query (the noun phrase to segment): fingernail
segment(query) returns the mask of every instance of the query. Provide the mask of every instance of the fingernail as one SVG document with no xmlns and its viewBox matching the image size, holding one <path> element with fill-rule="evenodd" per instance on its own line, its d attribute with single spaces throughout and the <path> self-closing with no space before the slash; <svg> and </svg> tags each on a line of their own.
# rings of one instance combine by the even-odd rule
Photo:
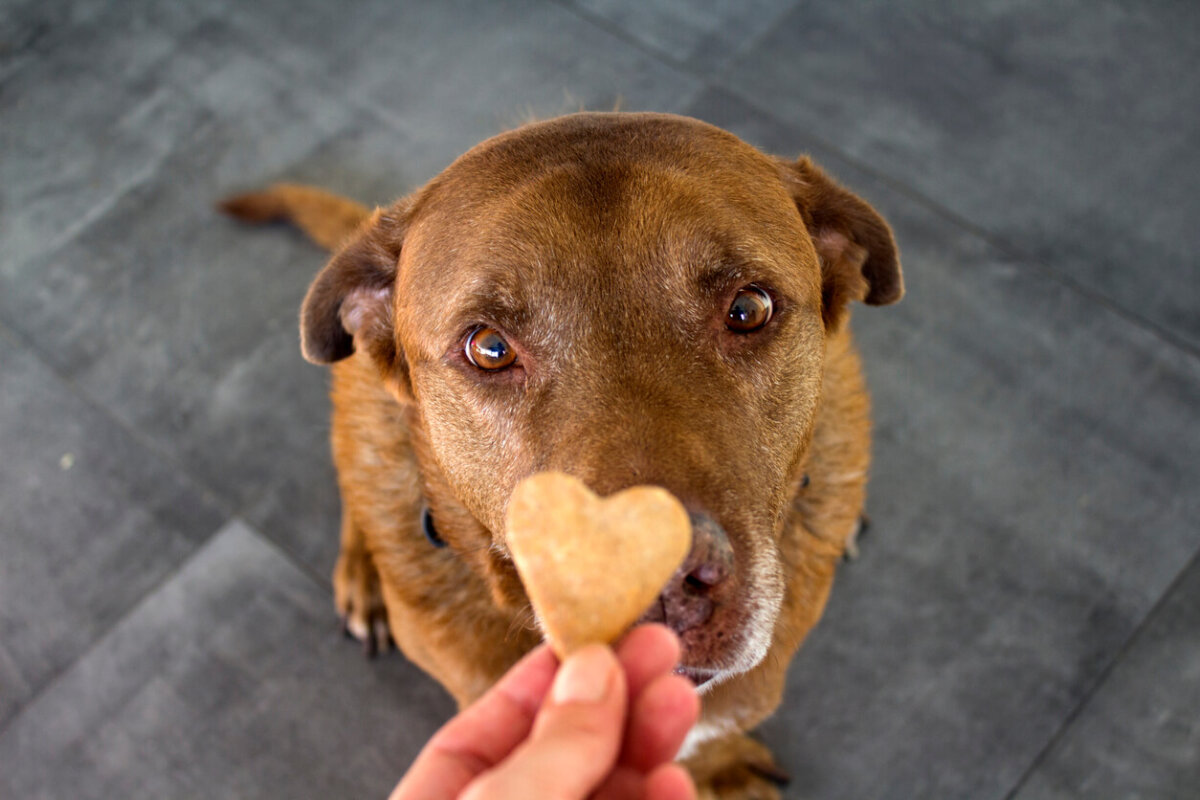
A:
<svg viewBox="0 0 1200 800">
<path fill-rule="evenodd" d="M 615 665 L 615 658 L 607 648 L 601 645 L 589 645 L 568 658 L 557 673 L 552 690 L 552 699 L 556 704 L 577 703 L 598 703 L 607 695 Z"/>
</svg>

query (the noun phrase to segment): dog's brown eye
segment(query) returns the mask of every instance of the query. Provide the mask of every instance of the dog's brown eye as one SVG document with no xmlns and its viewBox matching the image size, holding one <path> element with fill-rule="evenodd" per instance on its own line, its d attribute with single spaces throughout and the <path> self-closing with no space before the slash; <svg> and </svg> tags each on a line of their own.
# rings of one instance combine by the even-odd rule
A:
<svg viewBox="0 0 1200 800">
<path fill-rule="evenodd" d="M 516 358 L 515 352 L 506 340 L 493 328 L 482 326 L 477 328 L 469 335 L 465 348 L 465 352 L 468 359 L 473 365 L 483 370 L 492 371 L 500 370 L 512 365 Z"/>
<path fill-rule="evenodd" d="M 770 296 L 763 290 L 756 286 L 748 286 L 739 290 L 728 311 L 726 321 L 727 327 L 734 332 L 745 333 L 757 330 L 765 325 L 772 316 L 773 306 Z"/>
</svg>

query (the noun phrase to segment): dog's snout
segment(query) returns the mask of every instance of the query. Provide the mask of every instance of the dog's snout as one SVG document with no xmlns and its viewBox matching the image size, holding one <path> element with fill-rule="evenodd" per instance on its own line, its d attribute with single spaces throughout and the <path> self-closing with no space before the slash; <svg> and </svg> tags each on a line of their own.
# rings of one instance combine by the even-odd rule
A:
<svg viewBox="0 0 1200 800">
<path fill-rule="evenodd" d="M 702 625 L 709 621 L 733 573 L 733 552 L 725 531 L 717 521 L 704 512 L 691 512 L 693 539 L 691 550 L 683 564 L 674 574 L 660 595 L 659 600 L 643 619 L 665 624 L 679 634 Z"/>
</svg>

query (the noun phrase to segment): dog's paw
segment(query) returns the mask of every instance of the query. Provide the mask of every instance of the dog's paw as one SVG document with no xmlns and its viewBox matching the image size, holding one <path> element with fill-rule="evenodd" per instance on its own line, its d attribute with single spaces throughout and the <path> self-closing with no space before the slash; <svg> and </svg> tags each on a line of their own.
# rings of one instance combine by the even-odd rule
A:
<svg viewBox="0 0 1200 800">
<path fill-rule="evenodd" d="M 335 606 L 340 619 L 343 634 L 361 642 L 368 658 L 387 651 L 394 645 L 382 596 L 378 573 L 370 555 L 366 550 L 343 551 L 339 555 L 333 576 Z"/>
<path fill-rule="evenodd" d="M 694 778 L 700 800 L 781 800 L 780 788 L 788 783 L 790 777 L 775 764 L 773 756 L 765 746 L 746 735 L 735 735 L 707 743 L 686 763 Z"/>
</svg>

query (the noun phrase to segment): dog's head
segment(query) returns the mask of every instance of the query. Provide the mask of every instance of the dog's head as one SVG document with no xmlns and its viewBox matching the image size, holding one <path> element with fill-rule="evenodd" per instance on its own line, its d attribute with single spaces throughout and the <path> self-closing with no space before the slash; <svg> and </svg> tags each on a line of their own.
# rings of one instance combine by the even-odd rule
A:
<svg viewBox="0 0 1200 800">
<path fill-rule="evenodd" d="M 426 492 L 443 535 L 488 581 L 498 602 L 519 607 L 527 602 L 504 545 L 506 500 L 521 477 L 551 468 L 574 474 L 603 495 L 636 484 L 661 484 L 681 499 L 693 515 L 693 553 L 646 618 L 661 620 L 681 633 L 687 666 L 698 679 L 744 672 L 762 659 L 770 643 L 785 583 L 777 541 L 798 486 L 821 391 L 825 337 L 840 324 L 850 299 L 879 305 L 896 301 L 903 291 L 896 249 L 888 226 L 866 203 L 836 185 L 805 158 L 791 163 L 768 157 L 726 132 L 692 119 L 649 114 L 579 114 L 527 126 L 481 143 L 416 193 L 372 217 L 314 281 L 302 311 L 303 347 L 308 359 L 326 364 L 360 350 L 370 355 L 398 400 L 409 408 Z"/>
</svg>

